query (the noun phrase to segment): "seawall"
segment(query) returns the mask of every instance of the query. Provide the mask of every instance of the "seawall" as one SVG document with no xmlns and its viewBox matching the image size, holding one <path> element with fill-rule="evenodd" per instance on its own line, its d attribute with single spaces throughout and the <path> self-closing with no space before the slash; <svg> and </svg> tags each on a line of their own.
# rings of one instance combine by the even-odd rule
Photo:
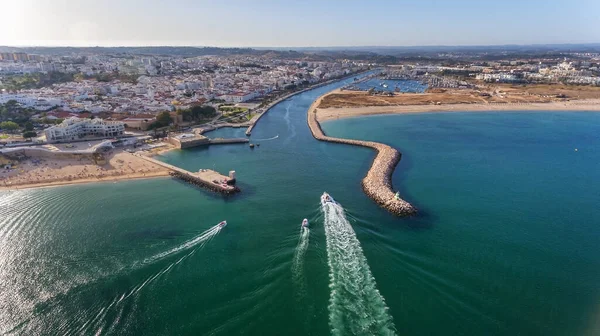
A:
<svg viewBox="0 0 600 336">
<path fill-rule="evenodd" d="M 365 193 L 379 205 L 397 216 L 407 216 L 416 214 L 417 209 L 403 199 L 396 199 L 392 183 L 392 175 L 396 166 L 400 160 L 401 155 L 397 150 L 390 146 L 376 142 L 336 138 L 325 135 L 317 119 L 316 110 L 325 94 L 313 102 L 308 111 L 307 116 L 308 125 L 314 138 L 320 141 L 324 141 L 366 147 L 374 149 L 377 153 L 367 174 L 362 181 L 362 187 Z"/>
</svg>

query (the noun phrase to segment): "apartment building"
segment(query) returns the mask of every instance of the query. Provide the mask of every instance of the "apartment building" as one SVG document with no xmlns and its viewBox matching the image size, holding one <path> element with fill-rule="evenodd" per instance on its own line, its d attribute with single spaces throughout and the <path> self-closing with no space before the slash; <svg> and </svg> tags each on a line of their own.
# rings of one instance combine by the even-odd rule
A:
<svg viewBox="0 0 600 336">
<path fill-rule="evenodd" d="M 54 142 L 76 140 L 86 136 L 103 137 L 112 137 L 122 135 L 124 131 L 124 123 L 119 121 L 107 121 L 100 119 L 83 119 L 75 117 L 71 117 L 63 121 L 61 124 L 54 126 L 48 128 L 44 131 L 48 142 Z"/>
</svg>

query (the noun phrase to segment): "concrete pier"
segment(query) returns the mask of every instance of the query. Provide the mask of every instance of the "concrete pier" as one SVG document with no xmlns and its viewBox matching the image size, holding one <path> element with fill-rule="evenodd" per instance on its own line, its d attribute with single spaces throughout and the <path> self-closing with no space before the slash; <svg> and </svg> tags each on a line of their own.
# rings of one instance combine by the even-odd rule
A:
<svg viewBox="0 0 600 336">
<path fill-rule="evenodd" d="M 235 185 L 236 179 L 225 176 L 215 171 L 208 169 L 202 169 L 195 173 L 183 169 L 160 161 L 146 156 L 140 155 L 140 157 L 148 161 L 161 166 L 170 170 L 169 175 L 206 189 L 225 194 L 232 194 L 242 191 Z"/>
<path fill-rule="evenodd" d="M 417 209 L 403 199 L 396 199 L 392 184 L 392 175 L 396 166 L 400 160 L 401 154 L 395 149 L 387 145 L 375 142 L 344 139 L 326 136 L 322 130 L 320 125 L 316 117 L 316 108 L 324 96 L 320 96 L 309 108 L 307 117 L 309 127 L 316 140 L 346 144 L 371 148 L 375 150 L 377 154 L 367 174 L 362 181 L 362 185 L 364 192 L 378 204 L 395 215 L 400 216 L 407 216 L 416 214 Z"/>
</svg>

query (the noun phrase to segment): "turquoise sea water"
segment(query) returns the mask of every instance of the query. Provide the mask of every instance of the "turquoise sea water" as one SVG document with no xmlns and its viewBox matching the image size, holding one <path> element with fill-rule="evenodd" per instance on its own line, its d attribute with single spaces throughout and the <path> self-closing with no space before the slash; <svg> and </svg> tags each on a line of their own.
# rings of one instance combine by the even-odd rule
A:
<svg viewBox="0 0 600 336">
<path fill-rule="evenodd" d="M 600 163 L 600 114 L 580 112 L 445 113 L 355 118 L 324 123 L 323 128 L 331 135 L 386 142 L 404 152 L 393 181 L 404 197 L 422 210 L 417 218 L 398 219 L 377 206 L 362 193 L 360 183 L 374 155 L 370 150 L 314 141 L 306 124 L 306 109 L 316 97 L 344 83 L 339 83 L 298 95 L 278 105 L 263 118 L 253 132 L 252 141 L 262 145 L 252 150 L 245 145 L 221 146 L 168 153 L 160 159 L 190 170 L 209 168 L 224 172 L 236 170 L 242 193 L 225 198 L 168 178 L 6 192 L 0 193 L 0 334 L 223 335 L 300 335 L 361 334 L 438 335 L 597 335 L 600 331 Z M 326 190 L 344 207 L 322 210 L 318 198 Z M 221 230 L 205 232 L 225 218 L 230 224 Z M 310 230 L 299 230 L 302 218 L 310 219 Z M 236 135 L 237 130 L 220 130 L 220 136 Z"/>
</svg>

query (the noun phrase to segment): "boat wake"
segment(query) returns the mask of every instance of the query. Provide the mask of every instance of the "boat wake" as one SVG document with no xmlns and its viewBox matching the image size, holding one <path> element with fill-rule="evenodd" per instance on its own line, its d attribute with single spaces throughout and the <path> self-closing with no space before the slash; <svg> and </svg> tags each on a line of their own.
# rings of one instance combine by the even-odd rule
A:
<svg viewBox="0 0 600 336">
<path fill-rule="evenodd" d="M 166 275 L 178 265 L 191 256 L 217 235 L 224 226 L 220 223 L 181 245 L 147 259 L 142 264 L 134 264 L 132 269 L 139 269 L 145 272 L 150 271 L 142 280 L 124 291 L 114 296 L 109 300 L 99 300 L 93 304 L 93 307 L 87 307 L 89 299 L 99 286 L 106 286 L 106 283 L 126 281 L 119 277 L 112 279 L 100 279 L 96 282 L 83 285 L 71 295 L 65 292 L 38 304 L 28 317 L 11 329 L 27 334 L 40 334 L 37 329 L 49 327 L 42 322 L 49 320 L 54 321 L 59 324 L 51 326 L 60 334 L 86 334 L 115 333 L 125 320 L 129 318 L 128 313 L 137 308 L 140 292 L 145 288 L 150 286 L 160 278 Z M 150 263 L 179 254 L 178 257 L 156 271 L 150 270 L 156 266 Z M 188 253 L 177 254 L 183 251 Z"/>
<path fill-rule="evenodd" d="M 330 289 L 329 320 L 333 335 L 394 335 L 396 330 L 383 297 L 378 290 L 359 242 L 352 227 L 346 217 L 343 208 L 335 202 L 326 202 L 321 205 L 324 213 L 324 224 L 326 236 L 326 246 L 330 271 Z"/>
<path fill-rule="evenodd" d="M 218 224 L 203 232 L 194 238 L 185 242 L 180 245 L 173 248 L 167 251 L 158 254 L 150 258 L 145 259 L 143 263 L 151 263 L 158 260 L 162 259 L 177 253 L 183 250 L 186 250 L 197 246 L 201 247 L 207 242 L 217 235 L 221 231 L 222 227 L 220 224 Z"/>
<path fill-rule="evenodd" d="M 277 135 L 275 136 L 270 138 L 262 139 L 251 139 L 254 141 L 269 141 L 274 140 L 279 138 L 279 135 Z"/>
<path fill-rule="evenodd" d="M 301 227 L 300 235 L 299 237 L 298 244 L 295 251 L 294 256 L 292 267 L 292 271 L 293 277 L 299 295 L 303 296 L 306 291 L 306 282 L 303 271 L 304 265 L 304 256 L 307 250 L 309 244 L 309 240 L 310 230 L 308 227 Z"/>
<path fill-rule="evenodd" d="M 286 145 L 290 140 L 296 136 L 296 129 L 290 118 L 290 109 L 293 104 L 290 102 L 291 103 L 286 106 L 286 112 L 284 116 L 284 120 L 286 121 L 287 127 L 289 131 L 289 137 L 285 140 Z"/>
</svg>

